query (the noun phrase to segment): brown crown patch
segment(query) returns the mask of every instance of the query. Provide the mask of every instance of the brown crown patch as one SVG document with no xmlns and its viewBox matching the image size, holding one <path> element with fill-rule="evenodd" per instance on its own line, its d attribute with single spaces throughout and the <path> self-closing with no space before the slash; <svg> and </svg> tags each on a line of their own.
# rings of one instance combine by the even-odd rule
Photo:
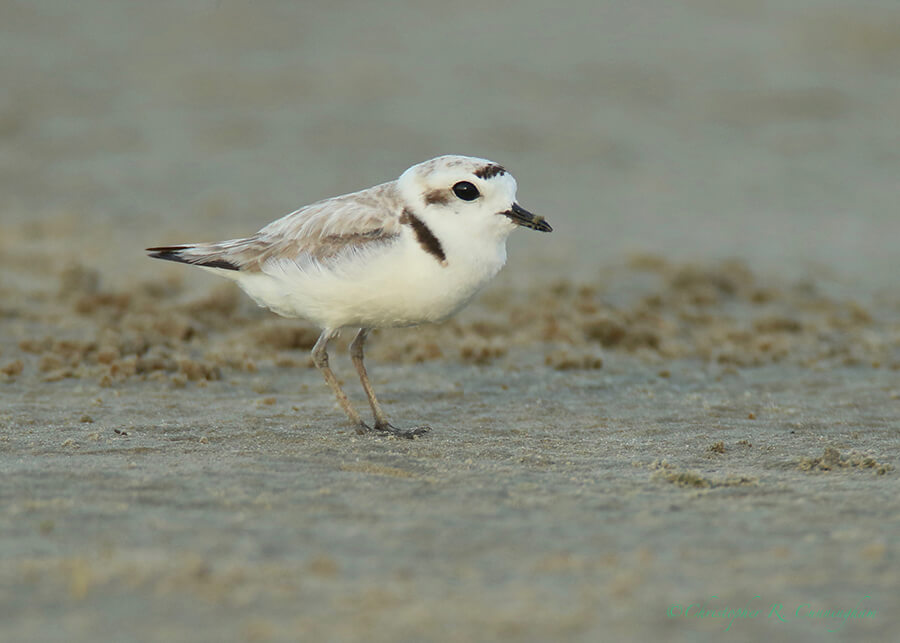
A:
<svg viewBox="0 0 900 643">
<path fill-rule="evenodd" d="M 474 173 L 476 177 L 486 180 L 498 175 L 502 175 L 506 173 L 505 168 L 497 164 L 489 164 L 477 169 Z"/>
</svg>

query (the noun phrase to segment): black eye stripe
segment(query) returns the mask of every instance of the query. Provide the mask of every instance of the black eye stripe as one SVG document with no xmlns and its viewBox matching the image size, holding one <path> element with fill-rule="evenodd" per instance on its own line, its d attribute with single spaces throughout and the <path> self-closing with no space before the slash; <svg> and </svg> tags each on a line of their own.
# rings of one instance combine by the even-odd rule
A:
<svg viewBox="0 0 900 643">
<path fill-rule="evenodd" d="M 462 181 L 455 184 L 452 189 L 455 195 L 459 198 L 466 201 L 471 201 L 479 197 L 480 193 L 475 185 L 467 181 Z"/>
</svg>

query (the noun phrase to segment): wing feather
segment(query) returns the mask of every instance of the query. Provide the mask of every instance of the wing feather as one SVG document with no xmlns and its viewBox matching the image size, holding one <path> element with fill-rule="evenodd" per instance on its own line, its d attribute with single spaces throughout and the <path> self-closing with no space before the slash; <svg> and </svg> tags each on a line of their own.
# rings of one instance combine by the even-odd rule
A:
<svg viewBox="0 0 900 643">
<path fill-rule="evenodd" d="M 325 267 L 348 253 L 357 252 L 390 242 L 399 236 L 401 226 L 400 217 L 403 209 L 395 181 L 357 192 L 320 201 L 299 209 L 269 224 L 250 237 L 208 244 L 196 244 L 157 249 L 156 257 L 214 267 L 234 266 L 238 270 L 252 272 L 265 272 L 267 267 L 290 261 L 302 267 L 314 264 Z"/>
</svg>

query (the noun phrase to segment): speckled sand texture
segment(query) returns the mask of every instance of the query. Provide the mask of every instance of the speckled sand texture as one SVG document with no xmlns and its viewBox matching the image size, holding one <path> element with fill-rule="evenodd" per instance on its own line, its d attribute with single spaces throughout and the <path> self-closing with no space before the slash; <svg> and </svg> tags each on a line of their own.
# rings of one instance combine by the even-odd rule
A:
<svg viewBox="0 0 900 643">
<path fill-rule="evenodd" d="M 890 641 L 900 626 L 900 287 L 898 280 L 900 141 L 900 9 L 895 2 L 710 0 L 501 5 L 392 3 L 87 2 L 5 2 L 0 10 L 0 641 L 845 641 Z M 390 180 L 411 164 L 442 153 L 472 154 L 503 162 L 518 178 L 520 203 L 551 221 L 553 234 L 515 232 L 508 266 L 467 310 L 441 326 L 374 332 L 367 362 L 376 388 L 395 425 L 431 424 L 433 432 L 415 441 L 354 434 L 308 356 L 318 329 L 258 309 L 234 286 L 200 271 L 144 258 L 144 246 L 242 236 L 304 203 Z M 365 402 L 346 351 L 347 336 L 333 346 L 332 365 L 361 410 Z M 757 618 L 729 620 L 680 615 L 690 610 L 759 609 Z M 875 614 L 844 622 L 805 614 L 861 606 Z"/>
</svg>

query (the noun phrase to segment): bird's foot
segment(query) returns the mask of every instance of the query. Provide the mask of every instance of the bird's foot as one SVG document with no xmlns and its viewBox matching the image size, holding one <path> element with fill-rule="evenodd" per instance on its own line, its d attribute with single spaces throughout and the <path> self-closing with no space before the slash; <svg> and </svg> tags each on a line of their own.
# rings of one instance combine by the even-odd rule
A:
<svg viewBox="0 0 900 643">
<path fill-rule="evenodd" d="M 426 426 L 416 427 L 409 429 L 401 429 L 394 426 L 387 422 L 376 422 L 373 428 L 366 424 L 361 422 L 357 429 L 357 434 L 362 434 L 370 432 L 374 432 L 391 435 L 401 438 L 411 439 L 424 434 L 430 431 L 430 427 Z"/>
</svg>

